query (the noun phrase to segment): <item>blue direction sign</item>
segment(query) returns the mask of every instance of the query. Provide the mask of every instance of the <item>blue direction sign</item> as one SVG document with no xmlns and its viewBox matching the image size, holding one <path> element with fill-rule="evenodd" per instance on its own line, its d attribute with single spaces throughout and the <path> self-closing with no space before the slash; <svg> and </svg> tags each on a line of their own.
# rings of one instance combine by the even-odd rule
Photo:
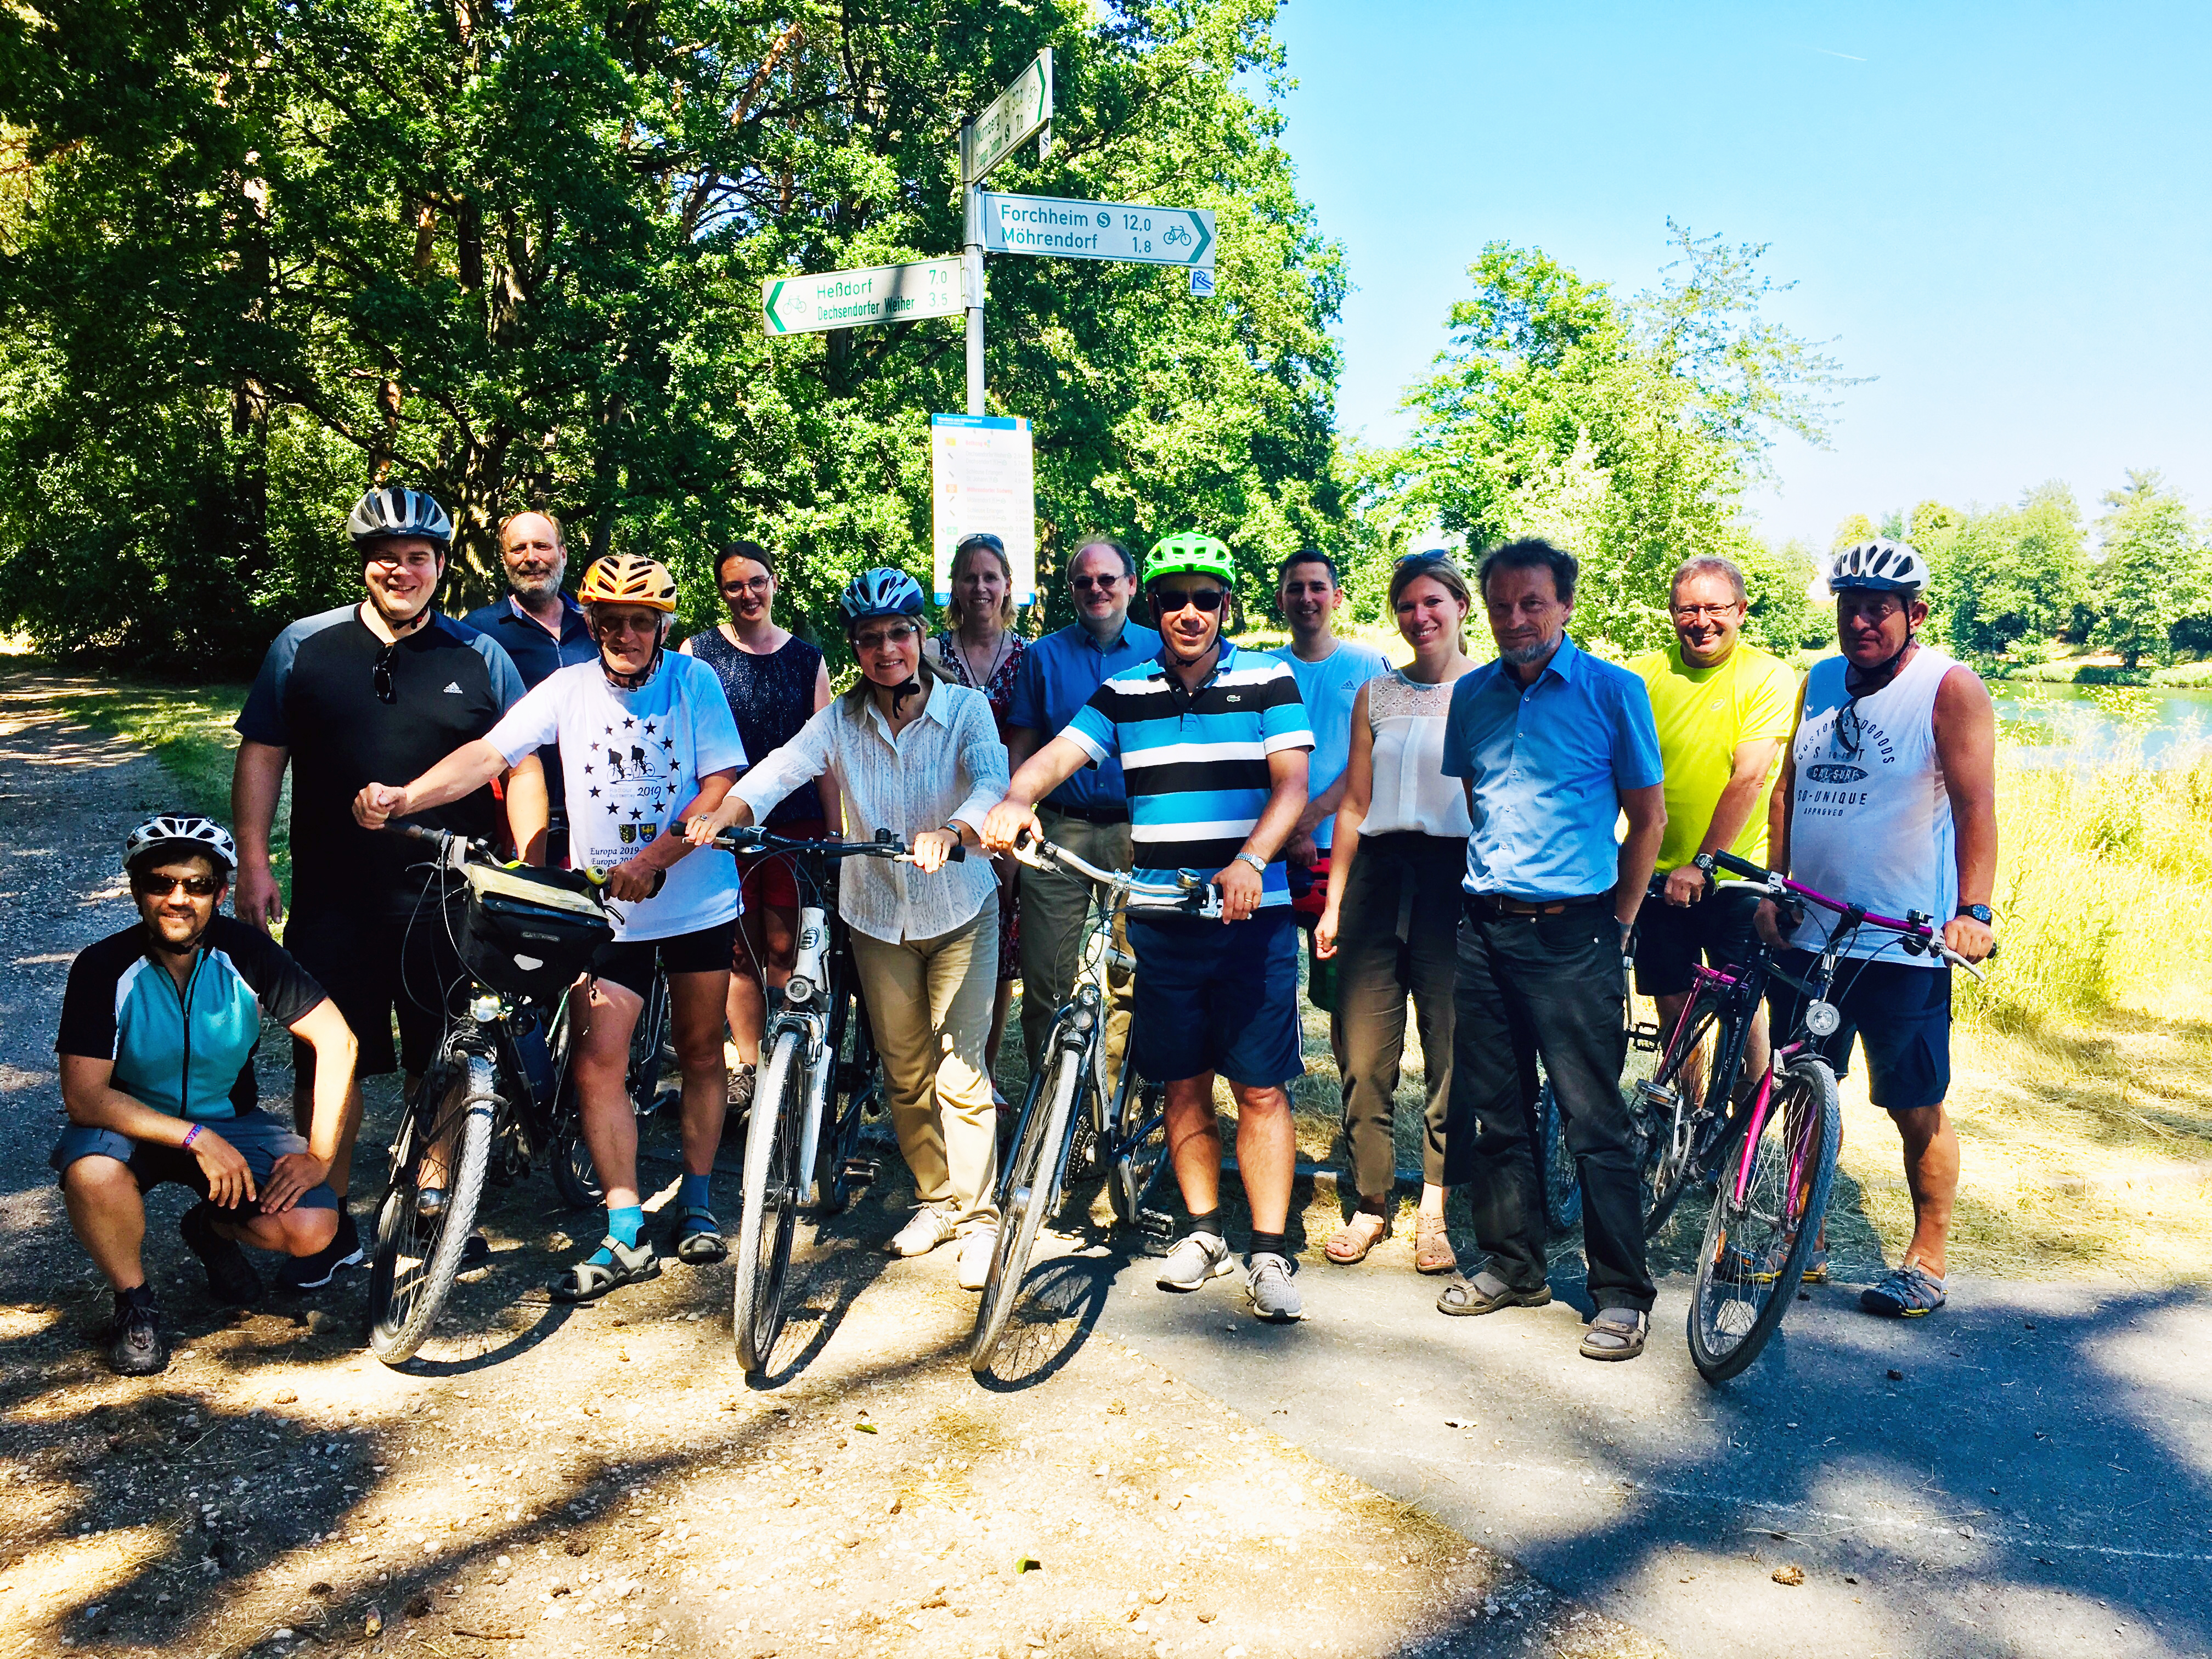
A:
<svg viewBox="0 0 2212 1659">
<path fill-rule="evenodd" d="M 983 192 L 978 192 L 982 246 L 988 252 L 1158 264 L 1212 270 L 1214 264 L 1214 220 L 1211 210 Z"/>
</svg>

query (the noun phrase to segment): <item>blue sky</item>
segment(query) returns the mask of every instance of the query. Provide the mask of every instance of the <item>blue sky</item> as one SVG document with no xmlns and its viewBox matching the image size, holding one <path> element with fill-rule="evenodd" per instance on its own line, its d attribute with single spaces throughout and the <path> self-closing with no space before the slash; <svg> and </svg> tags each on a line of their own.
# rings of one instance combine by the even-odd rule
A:
<svg viewBox="0 0 2212 1659">
<path fill-rule="evenodd" d="M 2161 467 L 2202 513 L 2212 505 L 2212 201 L 2204 84 L 2212 13 L 2207 6 L 1573 4 L 1287 0 L 1277 27 L 1298 85 L 1286 100 L 1286 143 L 1325 232 L 1345 244 L 1354 290 L 1344 308 L 1340 423 L 1379 442 L 1403 434 L 1397 400 L 1443 343 L 1443 321 L 1486 240 L 1533 244 L 1626 292 L 1650 285 L 1666 253 L 1665 219 L 1770 247 L 1763 269 L 1798 286 L 1771 301 L 1771 314 L 1832 347 L 1848 373 L 1875 378 L 1844 392 L 1829 450 L 1785 437 L 1771 453 L 1779 481 L 1753 501 L 1769 535 L 1825 541 L 1838 519 L 1935 497 L 1959 505 L 2005 501 L 2046 477 L 2069 481 L 2088 513 L 2130 467 Z"/>
</svg>

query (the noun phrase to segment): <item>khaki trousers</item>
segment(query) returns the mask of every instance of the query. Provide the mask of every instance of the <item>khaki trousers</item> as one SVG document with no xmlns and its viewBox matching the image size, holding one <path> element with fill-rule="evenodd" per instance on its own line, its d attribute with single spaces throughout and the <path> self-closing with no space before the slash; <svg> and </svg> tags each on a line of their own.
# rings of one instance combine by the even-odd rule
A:
<svg viewBox="0 0 2212 1659">
<path fill-rule="evenodd" d="M 1020 886 L 1023 921 L 1020 939 L 1023 1040 L 1028 1066 L 1032 1077 L 1057 1012 L 1072 993 L 1079 968 L 1088 912 L 1095 890 L 1088 881 L 1057 870 L 1023 866 Z M 1131 866 L 1131 836 L 1128 823 L 1097 824 L 1043 806 L 1037 811 L 1046 839 L 1103 869 L 1127 871 Z M 1117 1081 L 1128 1034 L 1132 988 L 1130 975 L 1109 971 L 1110 1006 L 1107 1029 L 1107 1073 L 1109 1086 Z M 1124 919 L 1116 915 L 1113 937 L 1115 948 L 1127 953 Z"/>
<path fill-rule="evenodd" d="M 983 1058 L 997 983 L 998 903 L 995 893 L 968 924 L 934 938 L 890 943 L 853 930 L 850 941 L 884 1076 L 894 1131 L 921 1203 L 949 1208 L 959 1231 L 996 1221 L 997 1115 Z"/>
</svg>

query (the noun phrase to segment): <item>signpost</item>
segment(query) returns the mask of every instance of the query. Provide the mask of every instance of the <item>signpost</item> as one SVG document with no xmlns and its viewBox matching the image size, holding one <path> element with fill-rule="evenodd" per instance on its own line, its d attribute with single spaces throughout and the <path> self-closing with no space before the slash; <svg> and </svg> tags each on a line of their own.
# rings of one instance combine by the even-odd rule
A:
<svg viewBox="0 0 2212 1659">
<path fill-rule="evenodd" d="M 1053 113 L 1052 52 L 1049 47 L 1044 49 L 978 118 L 961 129 L 963 184 L 980 184 L 992 170 L 1024 142 L 1049 125 Z M 1040 160 L 1049 142 L 1048 133 L 1040 147 Z"/>
<path fill-rule="evenodd" d="M 771 336 L 818 331 L 961 313 L 967 303 L 963 262 L 955 257 L 902 264 L 769 279 L 762 283 L 763 325 Z"/>
<path fill-rule="evenodd" d="M 982 244 L 986 251 L 1176 265 L 1212 270 L 1214 262 L 1213 215 L 1210 210 L 980 192 Z"/>
<path fill-rule="evenodd" d="M 1005 545 L 1016 604 L 1032 604 L 1036 588 L 1036 528 L 1031 428 L 1026 418 L 941 415 L 932 416 L 933 587 L 939 605 L 949 598 L 952 554 L 962 538 L 982 531 L 997 535 Z"/>
</svg>

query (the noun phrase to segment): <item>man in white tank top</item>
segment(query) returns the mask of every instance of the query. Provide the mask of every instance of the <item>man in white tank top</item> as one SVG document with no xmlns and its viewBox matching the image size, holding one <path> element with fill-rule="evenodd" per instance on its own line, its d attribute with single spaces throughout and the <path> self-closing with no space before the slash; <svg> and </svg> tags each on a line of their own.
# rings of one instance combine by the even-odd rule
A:
<svg viewBox="0 0 2212 1659">
<path fill-rule="evenodd" d="M 1806 680 L 1797 725 L 1771 802 L 1770 842 L 1773 866 L 1824 894 L 1892 917 L 1918 910 L 1941 921 L 1943 943 L 1968 961 L 1984 960 L 1994 947 L 1990 901 L 1996 869 L 1995 717 L 1988 692 L 1976 674 L 1916 637 L 1927 618 L 1925 564 L 1913 548 L 1881 539 L 1840 550 L 1829 562 L 1842 655 L 1816 663 Z M 1923 1316 L 1945 1303 L 1946 1242 L 1960 1171 L 1958 1140 L 1943 1107 L 1950 1079 L 1950 967 L 1942 961 L 1904 953 L 1893 936 L 1868 929 L 1845 945 L 1832 995 L 1843 1023 L 1820 1047 L 1841 1077 L 1856 1034 L 1864 1041 L 1872 1102 L 1890 1113 L 1900 1133 L 1916 1229 L 1897 1269 L 1861 1294 L 1866 1310 L 1897 1318 Z M 1784 971 L 1799 975 L 1826 939 L 1832 917 L 1814 907 L 1789 939 L 1780 936 L 1773 905 L 1761 904 L 1758 926 L 1771 942 L 1793 947 L 1780 961 Z M 1776 1036 L 1793 1029 L 1802 997 L 1784 985 L 1773 991 Z M 1824 1254 L 1806 1277 L 1825 1277 Z"/>
</svg>

